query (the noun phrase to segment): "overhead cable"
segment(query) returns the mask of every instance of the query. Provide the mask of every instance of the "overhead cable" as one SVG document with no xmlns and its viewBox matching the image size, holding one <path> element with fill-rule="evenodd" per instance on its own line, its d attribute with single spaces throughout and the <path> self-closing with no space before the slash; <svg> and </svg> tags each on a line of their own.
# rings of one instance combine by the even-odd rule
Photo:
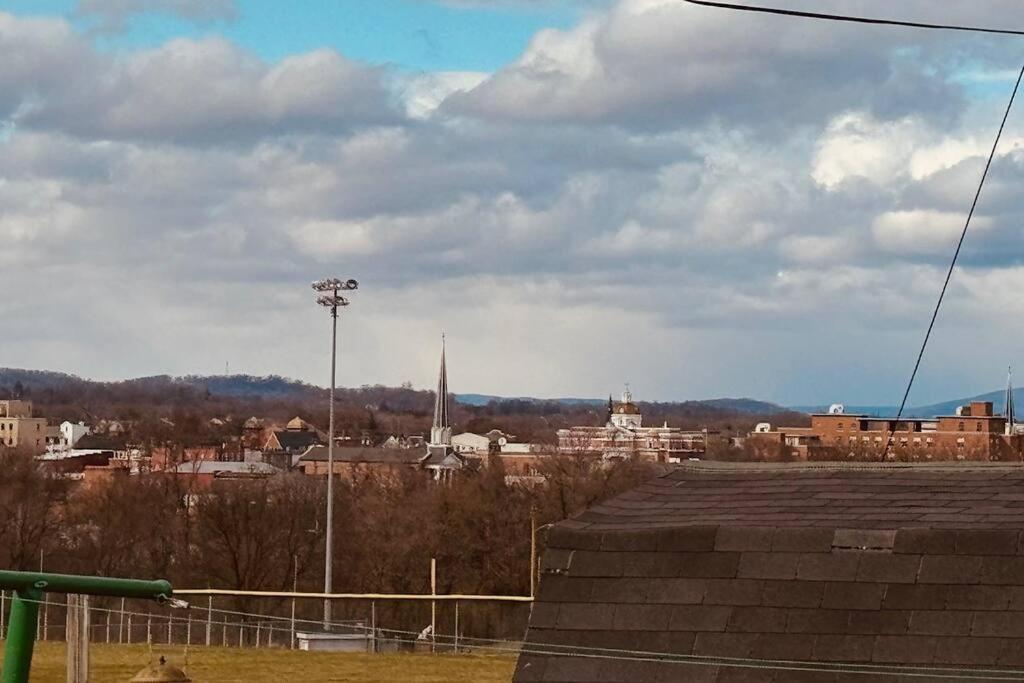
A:
<svg viewBox="0 0 1024 683">
<path fill-rule="evenodd" d="M 791 9 L 720 2 L 713 0 L 682 0 L 690 4 L 717 8 L 794 17 L 844 22 L 878 25 L 971 32 L 993 34 L 1024 36 L 1024 30 L 1002 29 L 951 24 L 940 24 L 923 22 L 907 21 L 848 15 L 804 11 Z"/>
</svg>

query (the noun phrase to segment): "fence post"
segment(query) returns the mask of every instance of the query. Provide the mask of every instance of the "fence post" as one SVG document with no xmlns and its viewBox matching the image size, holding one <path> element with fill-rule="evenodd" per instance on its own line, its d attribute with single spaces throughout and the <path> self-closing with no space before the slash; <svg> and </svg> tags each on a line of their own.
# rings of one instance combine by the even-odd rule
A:
<svg viewBox="0 0 1024 683">
<path fill-rule="evenodd" d="M 207 620 L 205 638 L 205 643 L 208 648 L 211 644 L 212 615 L 212 607 L 213 597 L 211 594 L 208 598 L 208 603 Z"/>
<path fill-rule="evenodd" d="M 169 615 L 168 620 L 167 640 L 167 644 L 172 644 L 172 636 L 173 620 L 173 616 Z"/>
<path fill-rule="evenodd" d="M 90 635 L 89 618 L 89 596 L 85 595 L 67 594 L 66 631 L 67 683 L 87 683 L 89 674 L 89 639 Z"/>
<path fill-rule="evenodd" d="M 222 647 L 227 647 L 227 617 L 226 613 L 223 617 L 222 626 Z"/>
<path fill-rule="evenodd" d="M 105 642 L 109 644 L 110 642 L 110 633 L 111 611 L 109 610 L 106 611 L 105 634 Z"/>
<path fill-rule="evenodd" d="M 537 564 L 536 543 L 536 534 L 537 530 L 536 519 L 536 508 L 531 505 L 531 538 L 530 561 L 530 597 L 535 599 L 536 595 Z"/>
<path fill-rule="evenodd" d="M 123 642 L 123 629 L 125 617 L 125 598 L 121 598 L 120 609 L 120 616 L 118 624 L 118 642 L 119 644 Z"/>
<path fill-rule="evenodd" d="M 377 646 L 376 637 L 377 633 L 376 624 L 376 605 L 375 600 L 371 602 L 371 646 L 373 654 L 377 652 Z"/>
<path fill-rule="evenodd" d="M 261 622 L 257 621 L 256 625 L 255 636 L 255 648 L 259 648 L 260 644 Z"/>
<path fill-rule="evenodd" d="M 191 612 L 187 615 L 186 638 L 186 644 L 187 646 L 191 645 Z"/>
<path fill-rule="evenodd" d="M 146 627 L 146 638 L 147 644 L 151 644 L 153 642 L 152 637 L 152 615 L 149 611 L 147 614 Z"/>
<path fill-rule="evenodd" d="M 431 600 L 431 652 L 434 652 L 436 647 L 436 600 Z M 436 597 L 436 558 L 431 558 L 431 567 L 430 571 L 431 587 L 431 595 Z"/>
<path fill-rule="evenodd" d="M 454 654 L 458 654 L 459 623 L 459 603 L 456 599 L 455 604 L 455 610 L 454 639 L 453 650 Z"/>
<path fill-rule="evenodd" d="M 127 639 L 127 643 L 131 645 L 132 629 L 132 625 L 131 623 L 132 615 L 128 613 L 127 618 L 127 633 L 126 631 Z"/>
</svg>

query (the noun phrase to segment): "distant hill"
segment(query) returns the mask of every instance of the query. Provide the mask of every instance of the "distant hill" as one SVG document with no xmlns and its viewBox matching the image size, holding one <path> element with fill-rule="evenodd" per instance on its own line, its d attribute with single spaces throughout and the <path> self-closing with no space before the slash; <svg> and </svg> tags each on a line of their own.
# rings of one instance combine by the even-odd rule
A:
<svg viewBox="0 0 1024 683">
<path fill-rule="evenodd" d="M 179 395 L 183 393 L 216 397 L 277 400 L 284 399 L 302 401 L 324 397 L 325 389 L 308 383 L 279 376 L 221 375 L 191 375 L 179 377 L 160 375 L 115 381 L 101 381 L 85 379 L 68 373 L 10 368 L 0 368 L 0 396 L 7 396 L 19 389 L 30 398 L 42 399 L 55 393 L 104 395 L 114 392 L 141 390 Z M 775 414 L 790 410 L 779 405 L 747 398 L 719 398 L 706 400 L 668 402 L 651 404 L 661 406 L 682 406 L 687 408 L 747 414 Z M 571 397 L 548 399 L 528 397 L 505 397 L 494 395 L 466 393 L 455 395 L 455 399 L 464 405 L 482 407 L 494 403 L 514 402 L 572 406 L 602 406 L 608 399 Z M 388 399 L 389 395 L 411 393 L 408 389 L 382 387 L 340 388 L 341 393 L 375 394 L 374 401 Z"/>
<path fill-rule="evenodd" d="M 218 396 L 239 397 L 295 398 L 306 398 L 322 394 L 323 389 L 300 381 L 272 375 L 259 377 L 246 375 L 205 376 L 193 375 L 181 377 L 162 375 L 135 378 L 111 382 L 86 379 L 67 373 L 9 368 L 0 368 L 0 389 L 10 394 L 17 386 L 30 393 L 49 390 L 64 390 L 89 387 L 123 387 L 144 386 L 150 388 L 165 387 L 169 389 L 191 388 Z"/>
<path fill-rule="evenodd" d="M 658 405 L 672 406 L 679 405 L 708 408 L 724 412 L 729 412 L 759 415 L 789 412 L 790 409 L 776 404 L 747 398 L 719 398 L 703 400 L 658 402 Z M 475 406 L 485 406 L 492 402 L 515 401 L 542 403 L 556 403 L 568 405 L 603 405 L 607 402 L 607 398 L 565 398 L 543 399 L 528 397 L 503 397 L 494 395 L 478 394 L 455 394 L 456 400 L 463 404 Z"/>
<path fill-rule="evenodd" d="M 904 416 L 908 417 L 929 418 L 942 415 L 953 415 L 958 407 L 968 404 L 972 401 L 992 401 L 995 414 L 1000 414 L 1004 411 L 1005 403 L 1005 390 L 998 390 L 977 395 L 920 406 L 907 407 L 904 411 Z M 894 416 L 898 410 L 898 406 L 868 406 L 844 405 L 845 413 L 862 414 L 873 416 Z M 828 411 L 828 405 L 817 405 L 815 406 L 793 406 L 792 410 L 811 413 Z M 1014 403 L 1019 408 L 1024 406 L 1024 388 L 1014 390 Z"/>
</svg>

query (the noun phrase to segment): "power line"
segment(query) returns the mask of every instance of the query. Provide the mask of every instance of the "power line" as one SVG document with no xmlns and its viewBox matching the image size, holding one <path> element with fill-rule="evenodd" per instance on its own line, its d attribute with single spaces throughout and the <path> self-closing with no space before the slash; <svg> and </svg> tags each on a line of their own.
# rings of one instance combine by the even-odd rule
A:
<svg viewBox="0 0 1024 683">
<path fill-rule="evenodd" d="M 971 222 L 1010 112 L 1024 75 L 1024 65 L 1019 72 L 981 176 L 973 200 L 934 309 L 898 411 L 896 418 L 888 432 L 883 457 L 888 456 L 891 446 L 893 433 L 905 409 L 907 401 L 936 321 L 937 317 Z"/>
<path fill-rule="evenodd" d="M 887 430 L 883 454 L 883 459 L 887 458 L 891 450 L 894 433 L 902 416 L 949 284 L 1000 140 L 1024 73 L 1024 66 L 1022 66 L 1016 81 L 976 190 L 971 206 L 946 275 L 895 419 Z M 784 16 L 879 25 L 962 31 L 1022 36 L 1024 31 L 945 24 L 938 24 L 881 19 L 876 18 L 811 12 L 779 8 L 753 6 L 707 0 L 682 0 L 690 4 L 711 7 Z"/>
<path fill-rule="evenodd" d="M 690 4 L 717 8 L 803 18 L 855 23 L 931 29 L 961 31 L 992 34 L 1024 36 L 1024 30 L 1001 29 L 950 24 L 940 24 L 921 22 L 893 20 L 859 16 L 812 12 L 781 8 L 758 6 L 721 2 L 713 0 L 682 0 Z"/>
</svg>

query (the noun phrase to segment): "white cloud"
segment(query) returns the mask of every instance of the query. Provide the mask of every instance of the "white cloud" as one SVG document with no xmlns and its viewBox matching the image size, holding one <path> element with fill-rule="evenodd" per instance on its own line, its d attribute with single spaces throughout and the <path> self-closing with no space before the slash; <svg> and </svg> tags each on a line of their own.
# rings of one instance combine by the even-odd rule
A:
<svg viewBox="0 0 1024 683">
<path fill-rule="evenodd" d="M 12 287 L 0 307 L 12 365 L 49 366 L 102 375 L 214 371 L 230 356 L 233 369 L 321 377 L 322 340 L 298 334 L 279 344 L 256 343 L 271 329 L 309 329 L 324 320 L 309 298 L 308 281 L 325 273 L 356 277 L 363 284 L 346 316 L 344 383 L 413 381 L 429 385 L 436 347 L 420 343 L 447 327 L 459 352 L 451 361 L 459 391 L 596 395 L 629 378 L 651 399 L 743 392 L 781 400 L 814 400 L 805 393 L 838 387 L 879 401 L 905 367 L 896 351 L 919 340 L 923 301 L 932 302 L 960 228 L 1001 103 L 982 98 L 965 107 L 965 91 L 941 75 L 946 65 L 962 57 L 981 70 L 992 62 L 988 43 L 933 43 L 887 34 L 764 22 L 662 2 L 625 1 L 607 11 L 589 14 L 572 29 L 540 32 L 520 60 L 495 74 L 430 73 L 407 76 L 320 50 L 268 63 L 222 38 L 171 41 L 150 50 L 100 52 L 63 20 L 27 20 L 0 14 L 0 52 L 20 56 L 0 63 L 0 211 L 1 261 Z M 964 286 L 950 289 L 951 311 L 999 320 L 984 292 L 1020 262 L 1024 217 L 1018 199 L 1024 161 L 1009 130 L 962 259 Z M 51 281 L 75 282 L 74 340 L 52 337 L 55 309 L 44 296 Z M 951 320 L 942 340 L 967 340 L 975 331 Z M 127 340 L 132 350 L 112 358 L 108 351 Z M 945 390 L 961 377 L 951 374 L 932 387 Z M 935 358 L 956 358 L 939 344 Z"/>
<path fill-rule="evenodd" d="M 967 214 L 927 210 L 888 211 L 877 217 L 872 225 L 872 234 L 877 244 L 884 250 L 909 254 L 928 254 L 947 253 L 951 254 L 963 229 Z M 972 219 L 971 230 L 984 231 L 992 227 L 992 219 L 977 215 Z"/>
</svg>

